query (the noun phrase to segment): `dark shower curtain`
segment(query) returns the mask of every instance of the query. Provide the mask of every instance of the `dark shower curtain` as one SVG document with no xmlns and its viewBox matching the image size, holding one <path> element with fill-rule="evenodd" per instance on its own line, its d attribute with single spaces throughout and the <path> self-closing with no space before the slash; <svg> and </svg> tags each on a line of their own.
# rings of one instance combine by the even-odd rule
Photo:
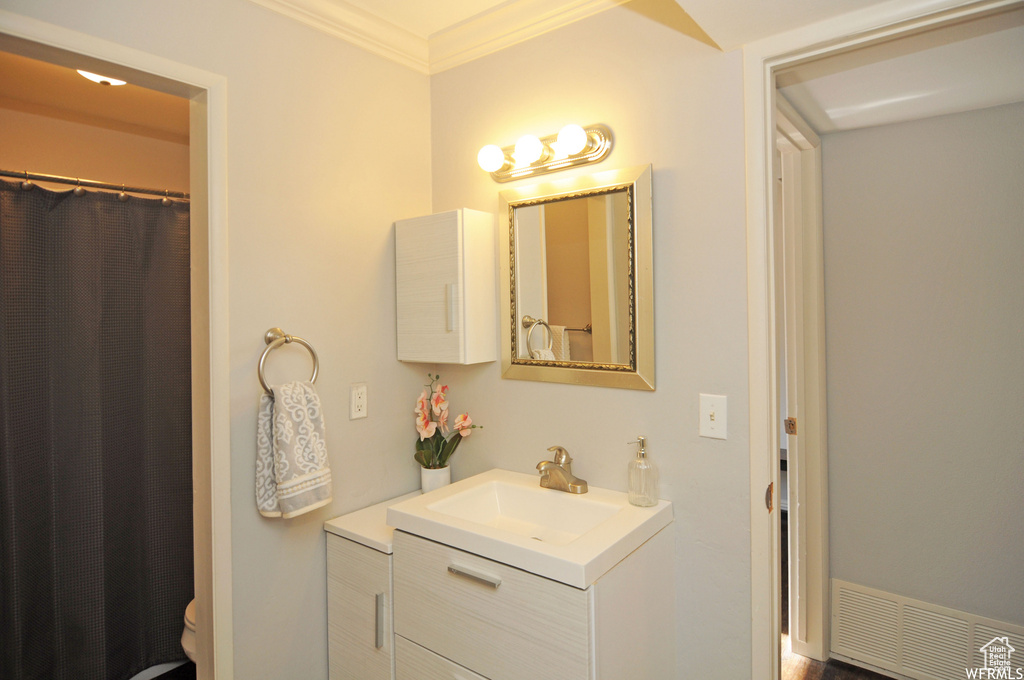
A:
<svg viewBox="0 0 1024 680">
<path fill-rule="evenodd" d="M 4 680 L 121 680 L 151 665 L 185 658 L 180 645 L 183 612 L 193 595 L 189 245 L 189 204 L 137 198 L 122 203 L 114 193 L 22 190 L 19 184 L 0 181 L 0 596 L 0 677 Z"/>
</svg>

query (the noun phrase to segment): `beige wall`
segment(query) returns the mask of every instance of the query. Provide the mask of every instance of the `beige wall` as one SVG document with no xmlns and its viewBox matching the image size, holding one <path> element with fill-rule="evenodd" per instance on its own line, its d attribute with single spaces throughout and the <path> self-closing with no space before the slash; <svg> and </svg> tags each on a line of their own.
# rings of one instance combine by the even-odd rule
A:
<svg viewBox="0 0 1024 680">
<path fill-rule="evenodd" d="M 189 149 L 186 145 L 5 108 L 0 108 L 0 169 L 61 175 L 112 183 L 124 183 L 135 186 L 188 192 L 189 182 Z M 70 190 L 67 185 L 43 184 L 48 188 L 60 191 Z"/>
<path fill-rule="evenodd" d="M 590 322 L 591 279 L 589 253 L 588 205 L 585 199 L 557 202 L 544 206 L 545 222 L 548 301 L 548 322 L 562 326 L 581 328 Z M 576 361 L 593 361 L 592 344 L 588 335 L 580 333 L 568 333 L 571 358 Z M 539 341 L 535 338 L 536 346 L 546 346 Z"/>
<path fill-rule="evenodd" d="M 532 473 L 550 445 L 565 445 L 574 458 L 574 472 L 597 486 L 626 490 L 626 465 L 636 450 L 626 442 L 647 434 L 649 455 L 662 471 L 662 497 L 674 501 L 676 600 L 679 677 L 750 677 L 750 525 L 746 303 L 745 197 L 741 54 L 721 53 L 632 12 L 628 4 L 431 78 L 434 210 L 467 207 L 497 212 L 499 186 L 475 165 L 476 152 L 485 144 L 511 145 L 521 134 L 552 134 L 567 122 L 609 124 L 615 136 L 615 150 L 597 169 L 653 164 L 657 391 L 649 392 L 502 380 L 498 363 L 465 368 L 439 367 L 455 405 L 485 426 L 455 456 L 453 472 L 459 478 L 496 466 Z M 698 393 L 728 394 L 730 433 L 726 441 L 698 437 Z"/>
<path fill-rule="evenodd" d="M 314 679 L 327 677 L 327 652 L 324 520 L 419 487 L 418 474 L 411 455 L 414 432 L 410 413 L 421 382 L 420 368 L 395 361 L 393 220 L 430 213 L 429 96 L 428 78 L 243 0 L 187 0 L 170 4 L 153 0 L 109 0 L 99 4 L 62 0 L 4 0 L 3 8 L 224 76 L 227 82 L 227 145 L 231 402 L 234 643 L 234 677 L 246 680 Z M 261 389 L 255 372 L 265 330 L 274 325 L 307 339 L 318 349 L 321 363 L 317 387 L 323 402 L 334 482 L 333 504 L 290 521 L 265 519 L 257 514 L 254 498 L 256 405 Z M 270 382 L 306 377 L 310 360 L 295 346 L 277 352 L 268 361 Z M 369 419 L 348 421 L 348 389 L 352 381 L 369 384 Z"/>
<path fill-rule="evenodd" d="M 1024 526 L 1020 502 L 1024 469 L 1024 110 L 1024 103 L 914 122 L 829 135 L 823 139 L 825 298 L 827 342 L 831 569 L 834 577 L 1010 623 L 1024 624 Z"/>
</svg>

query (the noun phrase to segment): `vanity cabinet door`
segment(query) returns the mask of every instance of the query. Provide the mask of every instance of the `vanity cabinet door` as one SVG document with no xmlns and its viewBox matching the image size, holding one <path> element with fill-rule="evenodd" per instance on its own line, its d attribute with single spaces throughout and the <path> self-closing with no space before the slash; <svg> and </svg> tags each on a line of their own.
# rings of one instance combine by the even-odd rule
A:
<svg viewBox="0 0 1024 680">
<path fill-rule="evenodd" d="M 497 360 L 495 215 L 467 209 L 462 209 L 395 222 L 396 258 L 397 352 L 399 361 L 470 364 Z"/>
<path fill-rule="evenodd" d="M 444 658 L 400 636 L 396 636 L 395 640 L 396 658 L 396 680 L 486 680 L 487 679 Z"/>
<path fill-rule="evenodd" d="M 392 556 L 328 533 L 327 540 L 329 668 L 329 680 L 391 680 L 394 676 L 391 578 Z"/>
<path fill-rule="evenodd" d="M 394 580 L 396 633 L 481 675 L 502 680 L 586 680 L 593 677 L 590 625 L 593 602 L 591 589 L 582 590 L 397 530 L 394 535 Z"/>
</svg>

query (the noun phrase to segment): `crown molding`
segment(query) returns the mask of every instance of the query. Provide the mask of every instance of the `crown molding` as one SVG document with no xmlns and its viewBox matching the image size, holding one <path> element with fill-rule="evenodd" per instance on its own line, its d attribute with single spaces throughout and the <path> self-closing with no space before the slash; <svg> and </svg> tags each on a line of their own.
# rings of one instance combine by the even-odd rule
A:
<svg viewBox="0 0 1024 680">
<path fill-rule="evenodd" d="M 354 44 L 373 53 L 426 74 L 437 73 L 471 61 L 625 3 L 630 0 L 516 0 L 487 11 L 425 38 L 419 36 L 359 8 L 344 0 L 249 0 L 254 3 Z"/>
<path fill-rule="evenodd" d="M 425 74 L 429 73 L 429 53 L 427 40 L 350 4 L 344 0 L 249 0 L 252 2 L 329 34 L 341 38 L 366 50 Z"/>
<path fill-rule="evenodd" d="M 432 35 L 429 40 L 429 72 L 433 74 L 455 67 L 623 4 L 630 0 L 571 0 L 554 3 L 550 0 L 517 0 L 497 7 Z"/>
</svg>

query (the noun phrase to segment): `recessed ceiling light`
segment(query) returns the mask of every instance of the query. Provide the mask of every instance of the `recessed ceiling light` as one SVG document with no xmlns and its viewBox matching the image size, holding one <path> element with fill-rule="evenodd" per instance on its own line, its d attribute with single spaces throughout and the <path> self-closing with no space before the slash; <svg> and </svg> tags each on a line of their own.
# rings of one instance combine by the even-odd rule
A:
<svg viewBox="0 0 1024 680">
<path fill-rule="evenodd" d="M 78 73 L 87 79 L 102 85 L 115 86 L 125 85 L 126 81 L 116 79 L 106 76 L 100 75 L 82 70 L 77 70 Z"/>
</svg>

